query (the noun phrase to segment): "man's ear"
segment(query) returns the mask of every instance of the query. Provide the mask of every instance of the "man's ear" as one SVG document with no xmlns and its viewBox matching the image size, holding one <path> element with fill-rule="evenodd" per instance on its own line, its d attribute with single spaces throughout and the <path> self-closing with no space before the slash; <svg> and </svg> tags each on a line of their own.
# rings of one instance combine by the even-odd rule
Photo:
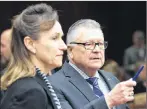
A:
<svg viewBox="0 0 147 109">
<path fill-rule="evenodd" d="M 73 57 L 72 48 L 73 47 L 69 46 L 68 45 L 67 50 L 68 57 L 72 59 Z"/>
<path fill-rule="evenodd" d="M 35 42 L 31 37 L 27 36 L 24 38 L 24 43 L 27 49 L 31 52 L 35 54 L 36 53 Z"/>
</svg>

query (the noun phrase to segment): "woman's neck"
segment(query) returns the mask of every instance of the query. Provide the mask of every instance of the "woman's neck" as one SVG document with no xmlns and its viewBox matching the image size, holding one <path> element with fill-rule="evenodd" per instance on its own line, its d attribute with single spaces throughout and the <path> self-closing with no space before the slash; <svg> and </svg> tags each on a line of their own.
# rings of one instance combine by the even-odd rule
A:
<svg viewBox="0 0 147 109">
<path fill-rule="evenodd" d="M 32 61 L 35 67 L 39 68 L 41 71 L 41 72 L 46 74 L 47 75 L 51 75 L 52 74 L 51 71 L 52 69 L 48 66 L 50 65 L 46 65 L 42 63 L 38 60 L 35 58 L 33 58 Z"/>
</svg>

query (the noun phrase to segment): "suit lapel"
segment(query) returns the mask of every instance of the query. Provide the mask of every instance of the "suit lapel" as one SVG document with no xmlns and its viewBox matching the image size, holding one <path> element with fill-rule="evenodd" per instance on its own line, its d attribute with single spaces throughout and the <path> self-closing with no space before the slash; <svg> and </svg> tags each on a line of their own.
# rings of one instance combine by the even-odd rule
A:
<svg viewBox="0 0 147 109">
<path fill-rule="evenodd" d="M 110 72 L 106 72 L 102 70 L 97 71 L 99 72 L 99 73 L 106 83 L 110 91 L 111 90 L 114 88 L 114 87 L 119 81 L 118 82 L 116 78 L 115 80 L 115 77 L 109 74 L 108 73 Z M 115 107 L 117 109 L 130 109 L 124 104 L 120 105 Z"/>
<path fill-rule="evenodd" d="M 97 71 L 99 72 L 99 73 L 106 83 L 107 87 L 108 85 L 109 90 L 112 90 L 117 83 L 116 78 L 115 80 L 115 76 L 114 78 L 113 76 L 108 73 L 110 72 L 106 72 L 102 70 Z"/>
<path fill-rule="evenodd" d="M 85 97 L 88 101 L 93 101 L 91 100 L 97 99 L 97 98 L 88 84 L 80 74 L 71 66 L 66 62 L 65 62 L 62 68 L 63 72 L 63 73 L 70 83 L 76 87 Z M 106 83 L 107 87 L 108 85 L 109 90 L 112 90 L 117 83 L 118 82 L 112 75 L 108 74 L 109 73 L 102 70 L 97 71 L 99 72 L 99 73 Z M 125 107 L 125 105 L 119 105 L 121 106 L 117 106 L 116 109 L 123 109 L 127 109 L 123 107 Z"/>
<path fill-rule="evenodd" d="M 70 83 L 71 84 L 75 86 L 85 97 L 86 99 L 87 97 L 87 100 L 91 101 L 97 98 L 88 84 L 84 78 L 71 66 L 66 62 L 65 63 L 63 67 L 64 72 L 63 70 L 64 75 L 68 78 L 68 79 Z"/>
</svg>

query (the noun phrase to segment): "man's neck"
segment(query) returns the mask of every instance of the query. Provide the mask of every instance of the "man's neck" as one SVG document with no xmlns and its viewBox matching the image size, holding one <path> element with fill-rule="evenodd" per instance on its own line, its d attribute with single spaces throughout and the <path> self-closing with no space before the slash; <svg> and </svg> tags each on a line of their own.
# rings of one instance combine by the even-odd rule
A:
<svg viewBox="0 0 147 109">
<path fill-rule="evenodd" d="M 133 46 L 136 48 L 144 48 L 145 45 L 144 44 L 138 45 L 137 44 Z"/>
<path fill-rule="evenodd" d="M 72 64 L 75 66 L 83 72 L 89 77 L 94 77 L 97 71 L 97 69 L 95 69 L 85 68 L 70 61 L 68 62 Z"/>
</svg>

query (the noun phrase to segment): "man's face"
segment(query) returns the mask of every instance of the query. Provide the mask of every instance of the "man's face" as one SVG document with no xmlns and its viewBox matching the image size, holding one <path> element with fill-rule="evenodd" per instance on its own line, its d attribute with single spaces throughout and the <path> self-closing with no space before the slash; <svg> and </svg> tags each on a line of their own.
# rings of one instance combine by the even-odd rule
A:
<svg viewBox="0 0 147 109">
<path fill-rule="evenodd" d="M 0 59 L 1 57 L 0 61 L 1 67 L 6 67 L 7 64 L 9 60 L 11 52 L 10 48 L 11 40 L 11 30 L 8 30 L 6 31 L 1 34 L 0 47 Z"/>
<path fill-rule="evenodd" d="M 69 55 L 71 58 L 74 64 L 75 64 L 80 68 L 87 71 L 89 69 L 95 71 L 99 69 L 103 66 L 105 59 L 104 53 L 105 53 L 104 49 L 100 49 L 98 45 L 92 50 L 89 50 L 85 49 L 84 45 L 74 45 Z M 88 42 L 103 43 L 104 41 L 104 39 L 102 31 L 99 29 L 95 30 L 89 29 L 81 29 L 81 31 L 78 38 L 75 42 L 78 42 L 83 43 Z"/>
<path fill-rule="evenodd" d="M 136 31 L 133 35 L 133 41 L 135 45 L 140 45 L 144 43 L 144 33 L 141 31 Z"/>
</svg>

